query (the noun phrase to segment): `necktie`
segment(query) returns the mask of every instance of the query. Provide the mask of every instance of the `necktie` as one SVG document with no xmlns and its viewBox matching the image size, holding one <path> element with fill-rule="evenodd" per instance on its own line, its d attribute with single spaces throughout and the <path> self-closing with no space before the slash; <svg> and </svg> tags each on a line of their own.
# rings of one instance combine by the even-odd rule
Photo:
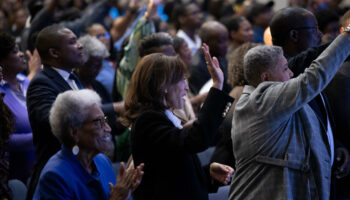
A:
<svg viewBox="0 0 350 200">
<path fill-rule="evenodd" d="M 79 79 L 74 73 L 70 73 L 69 78 L 69 79 L 74 80 L 74 81 L 78 87 L 80 89 L 84 89 L 84 88 Z"/>
</svg>

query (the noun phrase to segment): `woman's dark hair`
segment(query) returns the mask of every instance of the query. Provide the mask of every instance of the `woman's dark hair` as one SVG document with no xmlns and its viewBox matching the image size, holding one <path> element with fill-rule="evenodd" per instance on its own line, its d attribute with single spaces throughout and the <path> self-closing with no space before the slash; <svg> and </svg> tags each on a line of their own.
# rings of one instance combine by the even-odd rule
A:
<svg viewBox="0 0 350 200">
<path fill-rule="evenodd" d="M 16 45 L 15 40 L 15 38 L 9 34 L 5 32 L 1 32 L 0 35 L 0 61 L 1 61 L 8 56 L 9 53 L 14 49 Z"/>
<path fill-rule="evenodd" d="M 143 57 L 139 62 L 131 78 L 125 101 L 125 113 L 122 122 L 125 126 L 129 126 L 140 114 L 146 110 L 162 111 L 168 108 L 164 105 L 165 91 L 169 86 L 178 82 L 187 74 L 185 65 L 179 57 L 165 55 L 161 53 L 155 53 Z"/>
<path fill-rule="evenodd" d="M 180 50 L 182 46 L 185 41 L 183 38 L 176 36 L 175 36 L 173 40 L 173 45 L 175 52 L 179 52 L 179 50 Z"/>
</svg>

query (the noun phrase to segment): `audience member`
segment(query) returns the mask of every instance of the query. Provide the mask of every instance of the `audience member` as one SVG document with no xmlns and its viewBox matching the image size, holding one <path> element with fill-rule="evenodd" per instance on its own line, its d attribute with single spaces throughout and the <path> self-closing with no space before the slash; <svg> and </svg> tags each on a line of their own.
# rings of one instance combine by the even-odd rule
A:
<svg viewBox="0 0 350 200">
<path fill-rule="evenodd" d="M 0 11 L 0 31 L 3 32 L 8 31 L 8 26 L 7 28 L 8 24 L 7 21 L 7 17 L 5 13 L 1 8 Z"/>
<path fill-rule="evenodd" d="M 75 69 L 76 74 L 78 75 L 79 79 L 84 87 L 85 88 L 93 90 L 97 92 L 101 98 L 102 102 L 101 109 L 109 119 L 108 123 L 112 129 L 112 140 L 115 141 L 114 137 L 121 134 L 125 129 L 117 120 L 117 116 L 122 115 L 124 108 L 123 102 L 113 102 L 112 97 L 106 89 L 101 83 L 96 80 L 96 76 L 98 75 L 101 70 L 103 61 L 104 58 L 108 57 L 109 53 L 105 45 L 96 38 L 87 35 L 79 38 L 78 42 L 83 46 L 83 64 Z M 110 151 L 108 155 L 113 152 L 114 145 L 112 144 Z M 111 158 L 114 158 L 111 160 L 116 160 L 112 154 Z"/>
<path fill-rule="evenodd" d="M 103 66 L 96 78 L 96 80 L 100 82 L 107 90 L 111 97 L 112 95 L 115 73 L 116 63 L 109 59 L 106 59 L 109 57 L 104 57 L 106 58 L 103 58 L 102 66 Z M 113 47 L 111 43 L 112 41 L 109 32 L 100 24 L 94 24 L 89 27 L 87 31 L 90 36 L 94 36 L 98 39 L 105 45 L 107 50 L 110 52 Z"/>
<path fill-rule="evenodd" d="M 209 146 L 211 139 L 215 134 L 217 128 L 223 119 L 223 112 L 230 106 L 232 99 L 220 91 L 223 85 L 223 74 L 219 66 L 218 60 L 210 57 L 208 46 L 203 46 L 208 64 L 208 68 L 213 79 L 213 86 L 199 114 L 198 120 L 191 127 L 183 128 L 179 119 L 172 114 L 171 110 L 183 108 L 184 101 L 182 97 L 186 95 L 188 88 L 184 77 L 187 70 L 180 58 L 157 53 L 146 56 L 141 59 L 133 74 L 125 102 L 126 113 L 125 118 L 126 125 L 131 125 L 131 131 L 132 151 L 135 164 L 145 163 L 145 175 L 139 187 L 135 192 L 134 199 L 161 199 L 165 196 L 169 199 L 208 199 L 208 193 L 211 184 L 208 174 L 226 185 L 233 168 L 217 163 L 212 163 L 209 170 L 203 171 L 200 166 L 200 162 L 194 153 L 205 150 Z M 166 173 L 167 178 L 163 179 Z"/>
<path fill-rule="evenodd" d="M 331 171 L 334 160 L 333 138 L 329 130 L 330 126 L 327 118 L 327 131 L 308 104 L 314 97 L 324 89 L 349 54 L 350 34 L 346 33 L 339 37 L 306 69 L 304 73 L 292 79 L 293 74 L 288 67 L 288 64 L 281 47 L 273 46 L 264 46 L 256 47 L 248 51 L 244 58 L 244 73 L 249 85 L 245 86 L 242 94 L 237 104 L 233 115 L 232 138 L 236 169 L 232 182 L 229 199 L 255 198 L 266 199 L 330 199 Z"/>
<path fill-rule="evenodd" d="M 187 3 L 181 4 L 176 7 L 175 8 L 173 12 L 173 17 L 172 15 L 177 31 L 176 36 L 183 38 L 186 42 L 191 51 L 192 57 L 200 48 L 202 43 L 201 39 L 198 35 L 198 30 L 203 22 L 203 15 L 197 3 L 193 2 L 191 2 Z"/>
<path fill-rule="evenodd" d="M 325 94 L 328 96 L 329 102 L 331 106 L 336 127 L 335 137 L 342 142 L 347 149 L 350 149 L 350 125 L 348 122 L 350 111 L 350 92 L 349 88 L 350 82 L 350 58 L 348 57 L 336 74 L 333 80 L 329 84 L 325 90 Z M 350 199 L 350 192 L 348 188 L 350 184 L 350 176 L 348 175 L 341 179 L 339 175 L 341 175 L 344 171 L 346 174 L 346 168 L 342 169 L 344 170 L 338 171 L 340 174 L 335 174 L 337 179 L 335 181 L 335 187 L 336 199 Z M 344 30 L 350 22 L 350 11 L 347 11 L 341 19 L 342 25 L 341 29 Z"/>
<path fill-rule="evenodd" d="M 62 144 L 61 150 L 51 157 L 42 171 L 38 185 L 33 199 L 78 199 L 82 200 L 91 199 L 116 199 L 127 200 L 130 194 L 139 184 L 143 175 L 143 164 L 141 164 L 135 169 L 131 167 L 125 170 L 123 163 L 121 164 L 117 180 L 111 163 L 107 157 L 101 153 L 105 152 L 108 148 L 111 137 L 110 133 L 111 129 L 107 123 L 107 119 L 100 107 L 101 105 L 101 100 L 97 93 L 87 89 L 76 91 L 67 91 L 58 95 L 50 111 L 50 123 L 53 133 Z"/>
<path fill-rule="evenodd" d="M 315 13 L 316 18 L 318 23 L 318 26 L 320 30 L 323 34 L 322 41 L 324 43 L 330 42 L 334 39 L 335 39 L 338 34 L 339 36 L 340 25 L 339 18 L 338 14 L 331 10 L 327 10 L 322 10 Z"/>
<path fill-rule="evenodd" d="M 236 49 L 241 45 L 247 42 L 253 42 L 254 37 L 254 33 L 251 25 L 249 21 L 244 17 L 228 17 L 230 18 L 222 19 L 223 24 L 225 25 L 228 30 L 230 43 L 228 47 L 227 54 L 227 56 L 231 55 L 235 49 Z"/>
<path fill-rule="evenodd" d="M 152 19 L 156 13 L 159 2 L 154 3 L 154 0 L 150 0 L 148 6 L 147 10 L 143 17 L 139 19 L 129 39 L 128 43 L 125 47 L 123 53 L 124 55 L 120 62 L 118 67 L 116 70 L 115 84 L 116 90 L 122 97 L 122 100 L 124 100 L 131 76 L 140 58 L 138 50 L 138 46 L 141 39 L 155 32 L 155 28 Z"/>
<path fill-rule="evenodd" d="M 85 14 L 80 18 L 73 21 L 59 21 L 59 24 L 68 28 L 78 36 L 90 25 L 94 23 L 102 23 L 103 19 L 108 13 L 108 11 L 115 2 L 112 0 L 103 0 L 98 2 L 91 6 L 89 12 Z M 27 47 L 30 51 L 34 51 L 34 44 L 36 40 L 35 39 L 39 31 L 46 27 L 55 23 L 57 19 L 56 18 L 56 12 L 58 5 L 61 2 L 58 0 L 52 0 L 47 3 L 37 15 L 36 15 L 31 24 L 27 43 Z"/>
<path fill-rule="evenodd" d="M 285 57 L 288 59 L 295 56 L 304 51 L 312 47 L 316 47 L 321 43 L 322 33 L 319 31 L 316 18 L 311 12 L 305 9 L 296 7 L 280 9 L 274 16 L 271 21 L 270 28 L 272 39 L 273 44 L 279 46 L 283 47 Z M 301 71 L 296 73 L 294 70 L 293 72 L 297 74 L 302 73 L 306 67 L 302 67 Z M 291 67 L 292 71 L 294 69 Z"/>
<path fill-rule="evenodd" d="M 263 35 L 265 30 L 269 25 L 270 21 L 272 17 L 272 8 L 274 5 L 274 1 L 270 1 L 264 4 L 260 3 L 251 3 L 253 4 L 250 9 L 249 9 L 247 14 L 247 18 L 251 23 L 253 27 L 254 33 L 254 42 L 257 43 L 264 43 L 263 39 Z"/>
<path fill-rule="evenodd" d="M 0 92 L 0 147 L 0 199 L 12 199 L 12 192 L 8 185 L 9 177 L 10 173 L 9 170 L 9 156 L 8 145 L 10 136 L 13 132 L 13 128 L 14 124 L 13 119 L 13 115 L 8 107 L 4 102 L 3 100 L 3 96 L 4 94 Z M 2 67 L 0 65 L 0 83 L 2 83 L 3 79 L 2 71 Z"/>
<path fill-rule="evenodd" d="M 176 36 L 173 39 L 173 45 L 174 49 L 177 54 L 181 59 L 184 63 L 187 68 L 190 66 L 192 58 L 191 51 L 186 42 L 183 38 Z"/>
<path fill-rule="evenodd" d="M 27 104 L 30 123 L 33 131 L 33 140 L 35 147 L 35 152 L 36 160 L 34 170 L 28 190 L 27 199 L 31 199 L 41 171 L 48 159 L 60 149 L 59 141 L 52 134 L 49 122 L 49 111 L 58 94 L 68 90 L 78 90 L 82 88 L 82 86 L 79 80 L 75 75 L 71 73 L 73 69 L 82 65 L 82 48 L 81 44 L 77 42 L 77 37 L 72 31 L 60 25 L 55 24 L 47 27 L 39 32 L 36 42 L 36 47 L 40 55 L 42 63 L 44 67 L 32 80 L 29 85 L 27 95 Z"/>
<path fill-rule="evenodd" d="M 288 60 L 288 65 L 296 77 L 297 76 L 304 72 L 308 65 L 310 65 L 321 53 L 329 45 L 327 44 L 316 46 L 320 43 L 322 35 L 318 29 L 316 20 L 313 14 L 305 9 L 301 8 L 286 8 L 277 12 L 273 18 L 271 24 L 271 30 L 273 42 L 282 47 L 284 51 L 291 52 L 287 55 L 292 55 Z M 318 118 L 323 127 L 328 127 L 321 130 L 328 133 L 330 137 L 329 145 L 336 161 L 333 166 L 332 184 L 334 184 L 334 179 L 337 175 L 338 179 L 345 176 L 349 173 L 350 167 L 350 162 L 348 149 L 344 148 L 342 140 L 336 135 L 338 135 L 336 126 L 343 126 L 335 124 L 333 112 L 325 95 L 322 92 L 308 103 L 314 113 Z M 337 188 L 332 187 L 332 199 L 335 192 L 333 190 Z M 277 37 L 277 36 L 283 34 L 288 37 Z M 309 27 L 309 29 L 304 29 L 301 27 Z M 334 141 L 332 146 L 333 139 Z"/>
<path fill-rule="evenodd" d="M 28 11 L 24 8 L 23 7 L 15 11 L 14 15 L 13 24 L 11 28 L 11 35 L 15 37 L 16 39 L 16 43 L 19 44 L 21 43 L 22 35 L 22 31 L 24 30 L 27 18 L 28 18 Z"/>
<path fill-rule="evenodd" d="M 230 87 L 226 84 L 227 74 L 227 61 L 225 57 L 226 55 L 228 44 L 228 31 L 224 25 L 216 21 L 208 21 L 201 26 L 200 31 L 200 36 L 203 42 L 207 44 L 210 48 L 213 55 L 219 60 L 220 66 L 224 74 L 224 91 L 228 93 L 230 92 Z M 189 69 L 190 72 L 189 85 L 191 92 L 196 96 L 205 83 L 210 80 L 210 75 L 206 68 L 205 58 L 204 60 L 203 52 L 199 49 L 192 59 L 192 63 Z"/>
<path fill-rule="evenodd" d="M 192 98 L 192 101 L 189 98 L 190 94 L 187 90 L 187 95 L 183 97 L 185 100 L 183 109 L 176 109 L 172 112 L 181 120 L 181 125 L 186 126 L 185 124 L 192 125 L 192 123 L 196 118 L 195 111 L 197 111 L 193 109 L 192 103 L 197 104 L 201 104 L 205 101 L 206 95 L 200 95 L 204 97 L 198 97 L 196 96 Z M 187 71 L 189 66 L 190 65 L 192 56 L 191 55 L 191 50 L 189 49 L 187 44 L 184 39 L 177 36 L 175 36 L 173 40 L 173 46 L 175 51 L 184 63 Z M 196 101 L 200 101 L 200 103 L 198 102 L 194 102 Z M 186 82 L 188 84 L 187 79 Z"/>
<path fill-rule="evenodd" d="M 26 64 L 24 54 L 19 49 L 15 42 L 15 38 L 6 33 L 0 33 L 0 65 L 3 69 L 4 84 L 0 86 L 0 92 L 5 94 L 4 101 L 13 113 L 15 122 L 14 132 L 11 134 L 8 147 L 10 163 L 10 179 L 18 179 L 25 183 L 31 174 L 34 163 L 34 150 L 32 130 L 29 122 L 26 102 L 27 90 L 30 80 L 25 75 L 21 74 L 26 68 Z"/>
</svg>

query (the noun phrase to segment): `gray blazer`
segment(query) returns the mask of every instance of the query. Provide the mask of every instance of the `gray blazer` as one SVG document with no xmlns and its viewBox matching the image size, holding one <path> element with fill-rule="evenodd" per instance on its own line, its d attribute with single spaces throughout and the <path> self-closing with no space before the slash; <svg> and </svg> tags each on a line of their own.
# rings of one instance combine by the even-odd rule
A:
<svg viewBox="0 0 350 200">
<path fill-rule="evenodd" d="M 233 177 L 230 191 L 229 199 L 304 199 L 329 199 L 330 193 L 331 171 L 331 151 L 325 127 L 320 123 L 316 115 L 307 103 L 311 100 L 325 88 L 350 52 L 350 40 L 341 35 L 306 69 L 304 73 L 286 82 L 263 82 L 256 88 L 249 86 L 245 86 L 241 97 L 236 105 L 233 116 L 232 132 L 233 150 L 236 161 L 236 171 Z"/>
</svg>

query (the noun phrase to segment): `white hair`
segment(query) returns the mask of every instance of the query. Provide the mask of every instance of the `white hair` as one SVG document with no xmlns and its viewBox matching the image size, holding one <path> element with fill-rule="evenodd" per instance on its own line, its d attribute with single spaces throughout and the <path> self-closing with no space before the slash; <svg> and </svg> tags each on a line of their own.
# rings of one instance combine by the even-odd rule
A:
<svg viewBox="0 0 350 200">
<path fill-rule="evenodd" d="M 85 35 L 85 36 L 79 38 L 79 42 L 83 47 L 82 53 L 83 55 L 83 63 L 86 63 L 90 57 L 91 56 L 100 57 L 105 58 L 109 56 L 109 53 L 105 45 L 99 40 L 95 37 L 93 37 L 89 35 Z"/>
<path fill-rule="evenodd" d="M 277 46 L 273 46 L 261 45 L 263 46 L 258 46 L 253 48 L 248 51 L 244 57 L 244 75 L 249 84 L 256 86 L 261 82 L 260 77 L 261 74 L 276 66 L 278 59 L 279 55 L 283 55 L 283 51 L 281 47 Z"/>
<path fill-rule="evenodd" d="M 62 144 L 66 144 L 70 142 L 70 137 L 67 133 L 68 128 L 72 127 L 76 128 L 81 126 L 86 119 L 87 115 L 87 110 L 86 108 L 96 104 L 100 106 L 101 104 L 101 99 L 99 95 L 95 91 L 88 89 L 81 90 L 70 90 L 60 94 L 57 97 L 51 108 L 50 113 L 49 119 L 51 127 L 52 132 L 58 139 Z"/>
</svg>

